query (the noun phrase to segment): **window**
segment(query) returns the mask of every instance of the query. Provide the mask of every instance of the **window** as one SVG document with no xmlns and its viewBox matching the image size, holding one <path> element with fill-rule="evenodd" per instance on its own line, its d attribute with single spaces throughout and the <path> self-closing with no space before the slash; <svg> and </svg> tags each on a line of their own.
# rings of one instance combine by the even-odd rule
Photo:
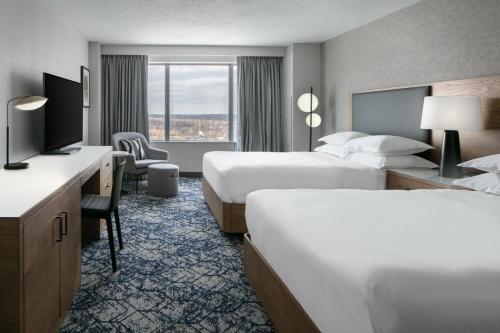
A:
<svg viewBox="0 0 500 333">
<path fill-rule="evenodd" d="M 149 64 L 148 91 L 148 106 L 150 139 L 160 141 L 231 141 L 235 139 L 236 115 L 236 66 L 232 64 Z"/>
</svg>

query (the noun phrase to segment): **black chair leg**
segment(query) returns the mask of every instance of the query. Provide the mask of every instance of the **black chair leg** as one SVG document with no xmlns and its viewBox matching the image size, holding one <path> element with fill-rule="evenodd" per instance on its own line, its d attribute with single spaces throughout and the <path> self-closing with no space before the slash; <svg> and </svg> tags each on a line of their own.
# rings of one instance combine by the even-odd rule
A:
<svg viewBox="0 0 500 333">
<path fill-rule="evenodd" d="M 119 249 L 122 250 L 123 248 L 122 237 L 121 230 L 121 226 L 119 216 L 118 208 L 115 208 L 114 211 L 115 222 L 117 231 L 118 238 L 119 244 Z"/>
<path fill-rule="evenodd" d="M 138 189 L 139 179 L 139 175 L 136 175 L 136 195 L 138 193 Z"/>
<path fill-rule="evenodd" d="M 106 221 L 108 236 L 110 251 L 112 262 L 113 273 L 114 272 L 118 271 L 117 270 L 116 260 L 114 244 L 113 230 L 112 227 L 111 215 L 109 215 L 106 219 Z"/>
</svg>

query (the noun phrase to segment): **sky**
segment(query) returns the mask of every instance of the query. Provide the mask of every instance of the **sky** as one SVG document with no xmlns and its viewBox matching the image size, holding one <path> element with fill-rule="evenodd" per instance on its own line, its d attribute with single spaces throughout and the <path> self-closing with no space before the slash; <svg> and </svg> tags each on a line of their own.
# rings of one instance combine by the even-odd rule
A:
<svg viewBox="0 0 500 333">
<path fill-rule="evenodd" d="M 228 65 L 217 66 L 213 65 L 170 65 L 170 114 L 228 114 Z M 165 92 L 165 66 L 159 65 L 149 65 L 148 92 L 148 105 L 150 114 L 164 114 Z"/>
</svg>

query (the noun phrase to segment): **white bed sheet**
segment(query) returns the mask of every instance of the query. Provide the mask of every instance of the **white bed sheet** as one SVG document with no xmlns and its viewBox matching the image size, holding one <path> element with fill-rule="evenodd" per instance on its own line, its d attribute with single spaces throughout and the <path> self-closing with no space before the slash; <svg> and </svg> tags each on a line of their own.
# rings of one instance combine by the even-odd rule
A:
<svg viewBox="0 0 500 333">
<path fill-rule="evenodd" d="M 250 194 L 247 199 L 246 221 L 253 243 L 288 287 L 322 332 L 362 333 L 383 332 L 425 333 L 468 332 L 500 332 L 500 197 L 470 191 L 448 190 L 384 191 L 343 190 L 262 190 Z"/>
<path fill-rule="evenodd" d="M 222 201 L 229 203 L 245 203 L 247 194 L 256 190 L 269 189 L 307 188 L 328 189 L 346 188 L 367 189 L 385 189 L 385 171 L 372 168 L 319 152 L 288 152 L 284 153 L 272 152 L 226 152 L 216 151 L 207 153 L 203 156 L 203 175 Z"/>
</svg>

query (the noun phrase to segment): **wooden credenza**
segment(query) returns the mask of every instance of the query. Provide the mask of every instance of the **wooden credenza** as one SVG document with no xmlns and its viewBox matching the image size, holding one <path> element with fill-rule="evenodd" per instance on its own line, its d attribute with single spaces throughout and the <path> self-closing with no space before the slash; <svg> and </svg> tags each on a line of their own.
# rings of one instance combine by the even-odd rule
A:
<svg viewBox="0 0 500 333">
<path fill-rule="evenodd" d="M 112 164 L 111 147 L 82 147 L 81 151 L 69 156 L 38 156 L 29 160 L 30 166 L 27 170 L 17 171 L 0 170 L 0 332 L 57 332 L 64 320 L 66 314 L 80 285 L 80 264 L 82 229 L 80 205 L 82 191 L 89 191 L 102 194 L 110 194 L 112 174 Z M 100 221 L 87 220 L 91 228 L 99 230 Z"/>
</svg>

